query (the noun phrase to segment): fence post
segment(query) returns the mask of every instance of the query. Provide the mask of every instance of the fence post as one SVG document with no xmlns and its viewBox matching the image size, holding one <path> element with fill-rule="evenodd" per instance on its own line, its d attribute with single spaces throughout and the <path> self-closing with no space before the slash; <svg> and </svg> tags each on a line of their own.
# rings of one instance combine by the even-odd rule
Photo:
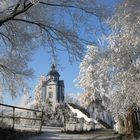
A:
<svg viewBox="0 0 140 140">
<path fill-rule="evenodd" d="M 42 112 L 40 125 L 40 133 L 42 129 L 43 117 L 43 110 Z"/>
<path fill-rule="evenodd" d="M 12 128 L 14 131 L 15 121 L 15 107 L 13 107 L 13 124 Z"/>
<path fill-rule="evenodd" d="M 12 121 L 12 123 L 10 127 L 13 131 L 15 129 L 16 119 L 24 119 L 27 120 L 25 119 L 30 120 L 38 120 L 40 123 L 38 130 L 39 128 L 38 132 L 39 130 L 41 133 L 43 121 L 43 117 L 44 113 L 42 109 L 42 111 L 38 110 L 31 109 L 19 107 L 14 106 L 5 104 L 1 104 L 0 102 L 0 106 L 5 106 L 11 108 L 11 112 L 9 113 L 13 113 L 8 116 L 3 116 L 5 115 L 1 113 L 0 116 L 0 118 L 10 118 Z M 28 117 L 30 118 L 19 116 L 21 117 L 16 117 L 16 109 L 19 109 L 33 111 L 43 113 L 39 115 L 42 116 L 38 119 L 39 118 L 32 118 Z"/>
</svg>

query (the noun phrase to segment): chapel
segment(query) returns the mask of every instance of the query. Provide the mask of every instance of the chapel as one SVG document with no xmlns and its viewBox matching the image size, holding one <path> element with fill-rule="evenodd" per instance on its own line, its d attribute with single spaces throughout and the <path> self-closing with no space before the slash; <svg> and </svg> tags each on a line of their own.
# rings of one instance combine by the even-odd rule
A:
<svg viewBox="0 0 140 140">
<path fill-rule="evenodd" d="M 46 81 L 43 82 L 42 91 L 42 101 L 45 103 L 49 101 L 49 102 L 55 110 L 55 107 L 59 104 L 63 103 L 64 101 L 64 81 L 59 79 L 60 77 L 60 75 L 57 70 L 55 65 L 53 64 L 52 63 L 51 69 L 48 73 L 46 77 Z"/>
</svg>

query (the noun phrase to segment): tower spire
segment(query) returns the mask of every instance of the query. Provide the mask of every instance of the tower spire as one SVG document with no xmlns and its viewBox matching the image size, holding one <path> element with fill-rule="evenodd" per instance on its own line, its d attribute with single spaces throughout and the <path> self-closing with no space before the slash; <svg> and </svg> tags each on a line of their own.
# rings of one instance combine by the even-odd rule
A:
<svg viewBox="0 0 140 140">
<path fill-rule="evenodd" d="M 54 65 L 53 63 L 51 67 L 52 71 L 55 71 L 56 69 L 55 63 Z"/>
<path fill-rule="evenodd" d="M 56 56 L 54 50 L 52 53 L 51 64 L 52 64 L 51 68 L 53 69 L 56 69 L 57 65 L 55 64 L 57 64 L 56 61 Z"/>
</svg>

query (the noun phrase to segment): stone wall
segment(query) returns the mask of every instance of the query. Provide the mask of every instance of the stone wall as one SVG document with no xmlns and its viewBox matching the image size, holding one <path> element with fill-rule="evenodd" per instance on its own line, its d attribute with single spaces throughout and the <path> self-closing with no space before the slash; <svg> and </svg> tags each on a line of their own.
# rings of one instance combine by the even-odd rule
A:
<svg viewBox="0 0 140 140">
<path fill-rule="evenodd" d="M 75 114 L 69 110 L 68 109 L 67 116 L 65 116 L 65 120 L 64 131 L 67 132 L 85 132 L 93 130 L 95 128 L 95 124 L 92 122 L 88 122 L 83 118 L 77 118 L 76 114 Z"/>
<path fill-rule="evenodd" d="M 69 122 L 65 124 L 64 131 L 69 132 L 85 132 L 90 131 L 94 129 L 94 125 L 91 121 L 91 123 L 84 123 L 86 122 L 82 123 L 71 123 Z"/>
</svg>

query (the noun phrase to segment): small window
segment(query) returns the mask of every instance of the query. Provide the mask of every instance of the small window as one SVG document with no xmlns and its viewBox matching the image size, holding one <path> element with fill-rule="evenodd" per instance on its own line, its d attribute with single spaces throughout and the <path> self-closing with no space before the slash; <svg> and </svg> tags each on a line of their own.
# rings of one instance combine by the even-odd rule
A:
<svg viewBox="0 0 140 140">
<path fill-rule="evenodd" d="M 49 92 L 49 98 L 53 98 L 53 93 L 51 92 Z"/>
</svg>

